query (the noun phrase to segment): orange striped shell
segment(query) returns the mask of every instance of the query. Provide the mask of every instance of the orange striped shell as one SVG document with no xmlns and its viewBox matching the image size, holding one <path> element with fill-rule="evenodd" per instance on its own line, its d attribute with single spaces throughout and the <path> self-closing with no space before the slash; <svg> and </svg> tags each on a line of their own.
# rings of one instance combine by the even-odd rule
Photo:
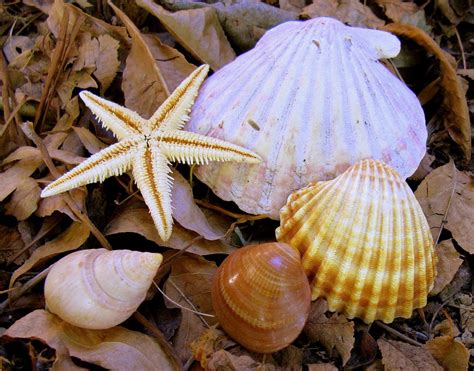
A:
<svg viewBox="0 0 474 371">
<path fill-rule="evenodd" d="M 212 291 L 212 301 L 216 316 L 220 324 L 228 335 L 248 349 L 260 353 L 271 353 L 286 347 L 300 334 L 308 317 L 311 303 L 311 295 L 308 281 L 302 267 L 298 251 L 285 243 L 266 243 L 264 244 L 246 246 L 234 252 L 226 258 L 217 271 L 214 277 Z"/>
<path fill-rule="evenodd" d="M 344 313 L 349 318 L 358 317 L 369 323 L 378 319 L 388 323 L 393 321 L 395 317 L 410 317 L 413 309 L 426 306 L 428 294 L 434 282 L 436 260 L 429 226 L 423 213 L 411 190 L 397 172 L 381 161 L 364 160 L 357 163 L 333 180 L 314 183 L 292 194 L 280 213 L 281 225 L 276 232 L 278 241 L 289 243 L 300 251 L 304 268 L 312 286 L 312 300 L 322 296 L 327 299 L 330 310 Z"/>
</svg>

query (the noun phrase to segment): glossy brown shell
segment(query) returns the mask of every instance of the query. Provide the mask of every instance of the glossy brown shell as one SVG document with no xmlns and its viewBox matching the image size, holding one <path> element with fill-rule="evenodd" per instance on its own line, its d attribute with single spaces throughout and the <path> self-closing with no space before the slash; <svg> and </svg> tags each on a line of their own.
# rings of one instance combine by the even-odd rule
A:
<svg viewBox="0 0 474 371">
<path fill-rule="evenodd" d="M 216 272 L 213 282 L 212 293 L 212 300 L 214 309 L 219 322 L 228 335 L 248 349 L 260 353 L 271 353 L 286 347 L 297 337 L 303 328 L 309 314 L 311 299 L 310 289 L 308 281 L 301 265 L 299 253 L 289 245 L 282 243 L 267 243 L 258 245 L 251 245 L 240 249 L 228 256 Z"/>
</svg>

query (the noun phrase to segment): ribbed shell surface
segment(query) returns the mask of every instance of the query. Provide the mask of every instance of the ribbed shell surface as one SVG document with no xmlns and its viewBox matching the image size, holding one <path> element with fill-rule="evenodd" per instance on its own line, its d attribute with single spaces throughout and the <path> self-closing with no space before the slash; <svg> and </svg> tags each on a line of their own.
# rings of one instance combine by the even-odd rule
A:
<svg viewBox="0 0 474 371">
<path fill-rule="evenodd" d="M 255 214 L 262 213 L 276 219 L 289 194 L 313 181 L 332 179 L 357 161 L 366 158 L 380 159 L 393 166 L 404 179 L 415 171 L 425 152 L 427 134 L 423 111 L 415 95 L 377 60 L 397 55 L 400 47 L 398 39 L 392 35 L 381 31 L 349 27 L 332 18 L 317 18 L 303 22 L 287 22 L 266 32 L 254 49 L 242 55 L 218 71 L 205 81 L 194 106 L 186 130 L 213 136 L 238 144 L 259 154 L 264 159 L 260 164 L 252 165 L 226 163 L 202 166 L 197 169 L 197 177 L 211 187 L 220 198 L 235 201 L 242 210 Z"/>
<path fill-rule="evenodd" d="M 410 317 L 413 309 L 425 306 L 428 294 L 434 282 L 436 260 L 429 226 L 423 213 L 411 190 L 399 174 L 381 161 L 365 160 L 358 163 L 333 180 L 315 183 L 292 194 L 281 211 L 281 225 L 276 232 L 278 241 L 289 243 L 302 253 L 302 262 L 311 284 L 313 301 L 320 296 L 326 298 L 331 311 L 343 312 L 348 318 L 358 317 L 369 323 L 377 319 L 390 323 L 396 317 Z"/>
<path fill-rule="evenodd" d="M 261 353 L 274 352 L 290 344 L 299 334 L 303 328 L 309 313 L 311 298 L 309 284 L 302 267 L 298 251 L 287 244 L 279 243 L 269 243 L 258 245 L 253 245 L 242 248 L 228 256 L 217 271 L 213 281 L 212 296 L 213 306 L 219 322 L 224 329 L 231 337 L 250 350 Z"/>
</svg>

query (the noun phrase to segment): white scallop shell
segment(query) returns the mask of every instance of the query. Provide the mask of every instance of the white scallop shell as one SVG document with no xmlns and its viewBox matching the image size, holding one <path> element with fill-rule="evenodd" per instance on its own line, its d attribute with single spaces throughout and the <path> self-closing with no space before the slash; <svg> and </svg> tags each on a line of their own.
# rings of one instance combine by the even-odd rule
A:
<svg viewBox="0 0 474 371">
<path fill-rule="evenodd" d="M 220 198 L 236 202 L 241 209 L 250 213 L 265 213 L 276 219 L 289 194 L 312 181 L 332 179 L 358 160 L 369 158 L 380 159 L 395 168 L 404 179 L 414 172 L 425 152 L 427 134 L 423 111 L 415 95 L 377 60 L 397 55 L 400 48 L 399 40 L 393 35 L 380 31 L 349 27 L 332 18 L 318 18 L 303 22 L 287 22 L 267 32 L 255 47 L 218 71 L 205 82 L 196 101 L 186 129 L 230 141 L 257 152 L 263 159 L 262 164 L 252 165 L 226 163 L 201 166 L 197 171 L 197 177 L 210 186 Z"/>
</svg>

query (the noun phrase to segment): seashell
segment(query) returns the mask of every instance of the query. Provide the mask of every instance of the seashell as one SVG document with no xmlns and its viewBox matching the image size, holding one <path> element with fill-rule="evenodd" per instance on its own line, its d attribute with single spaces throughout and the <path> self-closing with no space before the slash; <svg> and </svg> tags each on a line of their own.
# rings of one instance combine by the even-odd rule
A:
<svg viewBox="0 0 474 371">
<path fill-rule="evenodd" d="M 264 159 L 260 164 L 211 164 L 197 168 L 197 177 L 209 186 L 221 199 L 234 201 L 244 211 L 255 214 L 268 214 L 271 218 L 278 219 L 280 210 L 290 193 L 314 181 L 332 179 L 357 161 L 367 158 L 380 159 L 392 166 L 404 179 L 415 171 L 425 152 L 427 135 L 423 111 L 416 96 L 377 60 L 396 56 L 401 48 L 397 37 L 385 32 L 351 27 L 331 18 L 317 18 L 303 22 L 287 22 L 266 32 L 254 49 L 242 55 L 207 79 L 201 89 L 186 129 L 232 142 L 256 152 Z"/>
<path fill-rule="evenodd" d="M 147 253 L 125 250 L 110 251 L 103 249 L 93 249 L 91 250 L 83 250 L 70 254 L 55 263 L 48 275 L 45 284 L 45 296 L 47 309 L 69 323 L 76 326 L 89 329 L 105 329 L 113 327 L 124 321 L 133 314 L 144 299 L 161 263 L 163 255 L 156 253 Z"/>
<path fill-rule="evenodd" d="M 311 299 L 309 284 L 301 265 L 299 253 L 289 245 L 282 243 L 266 243 L 257 245 L 251 245 L 237 250 L 227 257 L 218 269 L 213 280 L 212 293 L 212 301 L 216 316 L 223 329 L 235 340 L 250 350 L 261 353 L 268 353 L 277 351 L 289 345 L 299 334 L 303 328 L 309 314 Z"/>
<path fill-rule="evenodd" d="M 331 311 L 343 312 L 349 318 L 358 317 L 369 323 L 379 319 L 387 323 L 392 322 L 395 317 L 410 317 L 413 309 L 425 306 L 428 294 L 434 282 L 436 260 L 429 226 L 421 209 L 410 188 L 397 172 L 381 161 L 364 160 L 354 165 L 333 180 L 315 183 L 292 194 L 281 211 L 281 225 L 276 232 L 277 240 L 288 243 L 300 251 L 304 268 L 310 281 L 313 301 L 320 296 L 326 298 Z"/>
</svg>

